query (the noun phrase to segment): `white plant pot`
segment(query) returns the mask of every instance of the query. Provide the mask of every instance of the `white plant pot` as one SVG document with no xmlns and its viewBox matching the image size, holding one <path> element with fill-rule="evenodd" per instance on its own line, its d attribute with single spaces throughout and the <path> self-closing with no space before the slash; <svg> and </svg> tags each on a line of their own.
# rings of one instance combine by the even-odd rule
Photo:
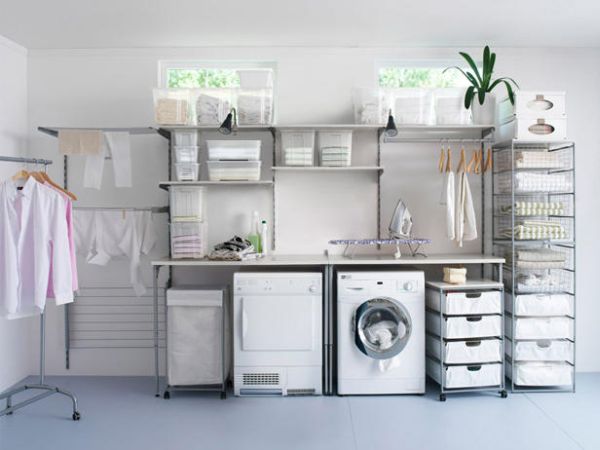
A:
<svg viewBox="0 0 600 450">
<path fill-rule="evenodd" d="M 473 118 L 473 123 L 479 125 L 493 125 L 495 121 L 496 99 L 494 94 L 488 93 L 487 92 L 483 105 L 480 104 L 476 94 L 471 105 L 472 114 Z"/>
</svg>

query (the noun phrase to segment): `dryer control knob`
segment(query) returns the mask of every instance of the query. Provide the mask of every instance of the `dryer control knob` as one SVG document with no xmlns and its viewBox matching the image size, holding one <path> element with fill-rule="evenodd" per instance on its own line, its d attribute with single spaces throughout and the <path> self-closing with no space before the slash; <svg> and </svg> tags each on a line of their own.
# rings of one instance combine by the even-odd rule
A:
<svg viewBox="0 0 600 450">
<path fill-rule="evenodd" d="M 313 285 L 310 285 L 308 289 L 310 293 L 314 293 L 317 292 L 317 287 Z"/>
<path fill-rule="evenodd" d="M 407 291 L 412 292 L 415 290 L 415 286 L 413 282 L 409 281 L 410 282 L 405 282 L 403 288 Z"/>
</svg>

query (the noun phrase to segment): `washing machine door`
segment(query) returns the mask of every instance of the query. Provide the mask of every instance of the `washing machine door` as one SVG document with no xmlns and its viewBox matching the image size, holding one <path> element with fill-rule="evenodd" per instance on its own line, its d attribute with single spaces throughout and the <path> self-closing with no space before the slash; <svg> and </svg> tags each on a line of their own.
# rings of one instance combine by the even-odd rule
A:
<svg viewBox="0 0 600 450">
<path fill-rule="evenodd" d="M 354 315 L 353 324 L 355 344 L 360 351 L 367 356 L 379 360 L 392 358 L 400 353 L 410 340 L 412 329 L 412 322 L 408 310 L 399 302 L 393 299 L 385 297 L 379 297 L 364 302 L 357 309 Z"/>
</svg>

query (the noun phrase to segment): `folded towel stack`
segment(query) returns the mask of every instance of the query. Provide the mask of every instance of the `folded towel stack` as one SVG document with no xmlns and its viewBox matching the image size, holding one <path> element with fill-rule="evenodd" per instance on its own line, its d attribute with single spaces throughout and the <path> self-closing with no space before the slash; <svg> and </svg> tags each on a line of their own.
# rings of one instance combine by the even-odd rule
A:
<svg viewBox="0 0 600 450">
<path fill-rule="evenodd" d="M 287 166 L 313 166 L 313 157 L 314 153 L 312 147 L 291 147 L 284 149 L 284 159 L 283 163 Z"/>
<path fill-rule="evenodd" d="M 518 268 L 523 269 L 561 269 L 565 267 L 566 259 L 566 254 L 562 252 L 545 248 L 529 248 L 525 249 L 519 249 L 515 251 L 515 263 Z M 512 252 L 509 251 L 505 256 L 508 264 L 512 263 Z"/>
<path fill-rule="evenodd" d="M 518 151 L 515 156 L 515 164 L 516 168 L 545 169 L 553 169 L 561 167 L 561 163 L 556 152 L 540 151 Z"/>
<path fill-rule="evenodd" d="M 560 216 L 565 214 L 565 205 L 561 202 L 542 202 L 516 201 L 514 207 L 514 212 L 516 216 L 544 216 L 553 215 Z M 501 207 L 501 213 L 508 215 L 512 213 L 513 209 L 510 205 Z"/>
<path fill-rule="evenodd" d="M 240 95 L 237 99 L 237 111 L 240 125 L 252 125 L 269 124 L 271 121 L 272 110 L 271 105 L 271 97 L 263 95 Z"/>
<path fill-rule="evenodd" d="M 205 94 L 199 94 L 196 104 L 196 111 L 198 124 L 207 125 L 220 124 L 228 114 L 231 107 L 230 102 L 226 99 L 221 98 Z"/>
<path fill-rule="evenodd" d="M 187 100 L 167 98 L 161 98 L 156 101 L 155 110 L 155 120 L 158 124 L 167 125 L 186 125 L 188 122 L 188 113 L 189 105 Z"/>
<path fill-rule="evenodd" d="M 501 231 L 501 236 L 509 238 L 513 237 L 517 240 L 528 240 L 549 239 L 562 240 L 567 239 L 567 233 L 563 225 L 558 222 L 546 221 L 523 221 L 515 226 L 514 229 L 506 228 Z"/>
<path fill-rule="evenodd" d="M 525 293 L 532 293 L 530 292 L 543 293 L 556 292 L 564 290 L 556 273 L 543 272 L 545 273 L 527 273 L 519 274 L 517 280 L 517 291 Z"/>
<path fill-rule="evenodd" d="M 321 165 L 324 166 L 336 167 L 337 166 L 351 166 L 351 149 L 348 147 L 341 147 L 321 147 Z"/>
</svg>

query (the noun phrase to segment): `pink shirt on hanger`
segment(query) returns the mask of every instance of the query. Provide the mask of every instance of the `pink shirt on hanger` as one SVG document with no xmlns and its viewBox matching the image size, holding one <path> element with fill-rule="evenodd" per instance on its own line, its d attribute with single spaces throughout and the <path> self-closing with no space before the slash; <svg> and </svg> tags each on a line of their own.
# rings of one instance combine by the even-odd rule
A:
<svg viewBox="0 0 600 450">
<path fill-rule="evenodd" d="M 72 278 L 72 288 L 74 292 L 78 290 L 78 276 L 77 269 L 76 252 L 74 240 L 73 224 L 72 203 L 71 198 L 63 192 L 55 188 L 50 184 L 46 182 L 44 185 L 53 191 L 59 193 L 65 202 L 66 218 L 68 237 L 71 266 Z M 54 290 L 52 280 L 52 268 L 51 266 L 47 296 L 50 298 L 55 298 Z M 56 304 L 60 304 L 58 300 Z"/>
</svg>

